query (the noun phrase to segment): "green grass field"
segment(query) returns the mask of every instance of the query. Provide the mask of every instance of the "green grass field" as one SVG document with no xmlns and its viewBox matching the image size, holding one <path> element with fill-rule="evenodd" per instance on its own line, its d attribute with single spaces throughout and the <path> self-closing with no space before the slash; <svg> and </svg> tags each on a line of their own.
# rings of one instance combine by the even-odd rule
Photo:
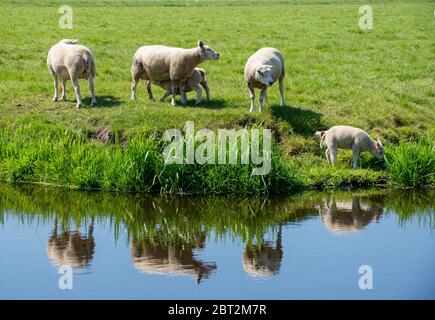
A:
<svg viewBox="0 0 435 320">
<path fill-rule="evenodd" d="M 73 30 L 65 30 L 58 27 L 60 1 L 44 1 L 34 4 L 24 1 L 0 2 L 0 138 L 0 177 L 7 180 L 41 182 L 94 188 L 143 190 L 139 188 L 114 187 L 112 182 L 103 183 L 101 165 L 109 160 L 102 153 L 111 154 L 100 142 L 88 139 L 107 126 L 114 136 L 132 137 L 152 133 L 158 135 L 168 128 L 182 128 L 187 120 L 194 121 L 196 128 L 206 127 L 210 128 L 267 127 L 273 129 L 279 151 L 279 162 L 290 169 L 292 179 L 297 175 L 299 184 L 309 187 L 332 187 L 354 185 L 389 184 L 391 171 L 368 155 L 363 156 L 363 169 L 350 170 L 350 152 L 340 152 L 338 168 L 329 168 L 313 134 L 317 130 L 340 124 L 357 126 L 382 139 L 392 154 L 401 140 L 424 140 L 432 147 L 435 133 L 435 37 L 434 3 L 423 1 L 373 1 L 374 30 L 360 30 L 358 9 L 363 1 L 297 1 L 293 3 L 249 1 L 236 2 L 228 1 L 183 2 L 165 1 L 104 1 L 70 2 L 73 9 Z M 194 108 L 194 93 L 189 94 L 189 105 L 172 107 L 169 102 L 148 102 L 143 81 L 138 88 L 138 101 L 130 101 L 130 69 L 132 56 L 138 47 L 147 44 L 193 47 L 200 38 L 221 54 L 220 61 L 207 61 L 201 65 L 207 72 L 213 100 Z M 98 106 L 90 107 L 88 82 L 80 81 L 85 106 L 77 111 L 72 84 L 68 83 L 67 102 L 52 102 L 53 84 L 46 66 L 47 50 L 62 38 L 77 38 L 92 50 L 96 58 L 98 76 L 95 82 Z M 246 59 L 259 48 L 270 45 L 281 50 L 286 60 L 285 94 L 288 106 L 280 108 L 277 85 L 269 89 L 269 105 L 262 114 L 249 113 L 249 96 L 243 78 L 243 70 Z M 60 139 L 58 133 L 66 132 L 86 138 L 81 142 L 101 158 L 94 169 L 89 169 L 92 182 L 77 183 L 71 175 L 59 176 L 37 162 L 54 160 L 40 147 L 41 139 Z M 434 149 L 423 165 L 427 184 L 434 184 Z M 152 87 L 157 97 L 164 93 L 160 88 Z M 75 153 L 72 149 L 65 148 L 58 152 Z M 200 191 L 192 184 L 186 191 Z M 57 171 L 67 170 L 80 159 Z M 6 152 L 14 148 L 22 153 Z M 134 183 L 144 182 L 136 177 Z M 27 169 L 23 171 L 23 160 Z M 223 187 L 222 192 L 231 190 Z"/>
</svg>

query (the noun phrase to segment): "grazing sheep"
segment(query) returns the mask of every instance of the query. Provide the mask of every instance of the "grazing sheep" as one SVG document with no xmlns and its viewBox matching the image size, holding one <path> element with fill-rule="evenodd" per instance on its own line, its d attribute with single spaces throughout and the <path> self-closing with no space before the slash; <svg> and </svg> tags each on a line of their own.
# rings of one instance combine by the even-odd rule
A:
<svg viewBox="0 0 435 320">
<path fill-rule="evenodd" d="M 96 99 L 94 89 L 94 84 L 93 80 L 96 75 L 96 70 L 95 61 L 91 51 L 87 47 L 76 44 L 77 40 L 63 39 L 51 48 L 48 53 L 47 60 L 47 65 L 52 77 L 54 81 L 54 96 L 53 101 L 58 101 L 58 77 L 60 77 L 62 81 L 62 100 L 66 100 L 66 81 L 71 80 L 73 84 L 77 101 L 77 108 L 79 108 L 82 103 L 78 79 L 88 79 L 92 98 L 91 105 L 96 105 Z"/>
<path fill-rule="evenodd" d="M 176 102 L 175 98 L 178 86 L 180 93 L 182 105 L 186 103 L 186 98 L 184 88 L 184 84 L 191 75 L 194 68 L 199 64 L 206 60 L 217 60 L 220 55 L 207 45 L 204 45 L 202 41 L 198 41 L 198 47 L 189 49 L 177 48 L 158 45 L 152 46 L 144 46 L 138 49 L 134 55 L 131 69 L 132 77 L 132 92 L 131 99 L 136 100 L 136 89 L 139 79 L 155 81 L 171 81 L 171 85 L 172 97 L 171 104 L 175 106 Z M 147 82 L 147 90 L 149 99 L 153 100 L 151 89 L 151 82 Z"/>
<path fill-rule="evenodd" d="M 285 100 L 283 94 L 283 81 L 285 74 L 285 69 L 283 56 L 279 50 L 272 48 L 262 48 L 249 57 L 245 66 L 244 75 L 250 94 L 251 103 L 250 112 L 254 112 L 254 101 L 255 97 L 254 88 L 261 89 L 259 100 L 259 111 L 261 114 L 263 101 L 266 97 L 267 102 L 267 87 L 271 86 L 278 78 L 279 82 L 279 87 L 281 99 L 281 105 L 285 107 Z"/>
<path fill-rule="evenodd" d="M 327 148 L 325 155 L 329 164 L 334 165 L 338 148 L 343 149 L 352 149 L 353 157 L 353 169 L 357 168 L 360 157 L 360 153 L 364 151 L 370 151 L 377 159 L 384 159 L 384 148 L 379 138 L 376 140 L 372 139 L 364 130 L 348 126 L 335 126 L 326 131 L 318 131 L 314 134 L 320 138 L 320 147 L 322 147 L 322 143 L 326 144 Z"/>
<path fill-rule="evenodd" d="M 201 85 L 205 89 L 207 102 L 209 102 L 209 89 L 205 70 L 201 68 L 196 68 L 192 71 L 192 75 L 188 79 L 184 86 L 184 92 L 196 91 L 197 97 L 195 105 L 199 105 L 201 103 L 202 95 L 202 90 Z M 160 101 L 164 101 L 172 92 L 171 81 L 151 81 L 152 84 L 157 85 L 166 90 L 165 94 L 160 98 Z M 177 86 L 176 90 L 176 94 L 180 94 L 180 91 Z M 151 98 L 152 96 L 151 89 L 147 92 L 151 93 Z M 148 88 L 148 83 L 150 80 L 146 81 Z"/>
</svg>

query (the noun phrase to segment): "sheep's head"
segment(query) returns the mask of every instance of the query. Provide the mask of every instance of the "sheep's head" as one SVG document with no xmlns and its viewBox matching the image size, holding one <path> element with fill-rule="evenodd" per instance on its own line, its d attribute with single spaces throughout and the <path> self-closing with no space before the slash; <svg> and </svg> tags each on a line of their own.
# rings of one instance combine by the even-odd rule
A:
<svg viewBox="0 0 435 320">
<path fill-rule="evenodd" d="M 200 49 L 201 54 L 201 58 L 204 60 L 218 60 L 219 57 L 219 53 L 215 52 L 210 46 L 204 45 L 202 41 L 199 40 L 198 42 L 198 46 Z"/>
<path fill-rule="evenodd" d="M 256 68 L 255 75 L 255 79 L 266 86 L 270 86 L 273 84 L 272 71 L 272 70 L 274 67 L 270 65 L 261 65 L 257 67 Z"/>
<path fill-rule="evenodd" d="M 375 147 L 373 151 L 373 153 L 377 159 L 381 160 L 384 159 L 384 148 L 379 138 L 378 138 L 376 142 L 375 143 Z"/>
</svg>

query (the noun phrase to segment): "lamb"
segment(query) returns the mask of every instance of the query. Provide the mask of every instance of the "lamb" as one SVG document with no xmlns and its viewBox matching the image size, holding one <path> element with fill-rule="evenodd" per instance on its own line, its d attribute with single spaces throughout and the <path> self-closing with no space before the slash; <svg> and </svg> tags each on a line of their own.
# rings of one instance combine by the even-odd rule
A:
<svg viewBox="0 0 435 320">
<path fill-rule="evenodd" d="M 133 80 L 131 86 L 132 92 L 131 99 L 136 100 L 136 89 L 139 79 L 154 81 L 170 81 L 172 97 L 171 103 L 174 107 L 177 104 L 175 98 L 178 86 L 180 93 L 182 105 L 186 103 L 186 97 L 184 89 L 184 84 L 191 75 L 194 68 L 199 64 L 207 60 L 217 60 L 219 57 L 219 53 L 215 52 L 210 46 L 204 45 L 202 41 L 198 41 L 198 46 L 195 48 L 187 49 L 163 46 L 162 45 L 144 46 L 138 49 L 134 55 L 131 70 Z M 151 82 L 147 82 L 147 90 L 149 99 L 153 100 L 151 89 Z"/>
<path fill-rule="evenodd" d="M 63 39 L 48 50 L 47 65 L 52 77 L 54 81 L 54 94 L 53 101 L 58 101 L 58 77 L 60 77 L 62 81 L 62 94 L 61 99 L 66 101 L 66 81 L 71 80 L 73 84 L 77 101 L 77 108 L 79 108 L 82 103 L 78 79 L 88 79 L 92 98 L 91 105 L 96 105 L 96 100 L 94 88 L 94 79 L 96 75 L 96 67 L 94 57 L 92 53 L 87 47 L 75 44 L 79 40 Z"/>
<path fill-rule="evenodd" d="M 336 158 L 338 148 L 343 149 L 352 149 L 353 159 L 353 169 L 357 168 L 360 158 L 360 153 L 364 151 L 369 151 L 377 158 L 381 160 L 384 158 L 384 148 L 379 138 L 376 140 L 372 139 L 364 130 L 349 126 L 334 126 L 326 131 L 318 131 L 314 134 L 320 138 L 320 147 L 322 147 L 323 142 L 327 147 L 325 154 L 329 164 L 334 165 Z"/>
<path fill-rule="evenodd" d="M 191 75 L 188 79 L 184 86 L 184 92 L 196 91 L 197 97 L 195 105 L 199 105 L 201 102 L 202 96 L 202 92 L 201 85 L 205 89 L 207 102 L 209 102 L 210 94 L 206 74 L 205 70 L 201 68 L 194 68 Z M 172 91 L 171 85 L 171 81 L 151 81 L 151 83 L 157 85 L 166 90 L 165 94 L 160 98 L 160 101 L 164 101 L 171 93 Z M 177 86 L 176 90 L 176 94 L 181 94 Z M 149 81 L 151 80 L 147 80 L 147 86 Z"/>
<path fill-rule="evenodd" d="M 275 83 L 278 78 L 279 82 L 279 88 L 281 100 L 281 106 L 285 106 L 285 101 L 283 93 L 283 81 L 285 73 L 284 59 L 280 51 L 274 48 L 262 48 L 249 57 L 245 66 L 244 75 L 250 94 L 251 103 L 250 112 L 254 112 L 254 101 L 255 97 L 254 88 L 261 89 L 259 100 L 259 111 L 261 114 L 263 101 L 266 97 L 267 102 L 267 88 Z"/>
</svg>

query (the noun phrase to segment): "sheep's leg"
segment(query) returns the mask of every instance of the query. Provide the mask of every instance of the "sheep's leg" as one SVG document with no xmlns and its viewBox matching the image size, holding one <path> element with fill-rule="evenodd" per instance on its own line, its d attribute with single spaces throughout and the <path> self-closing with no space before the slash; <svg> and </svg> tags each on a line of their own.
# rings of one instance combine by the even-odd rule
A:
<svg viewBox="0 0 435 320">
<path fill-rule="evenodd" d="M 279 79 L 279 89 L 281 100 L 281 106 L 285 107 L 285 100 L 284 96 L 283 83 L 284 78 L 282 75 Z"/>
<path fill-rule="evenodd" d="M 94 85 L 93 77 L 90 75 L 89 74 L 88 78 L 90 90 L 92 99 L 91 100 L 91 106 L 92 106 L 96 105 L 97 101 L 96 101 Z"/>
<path fill-rule="evenodd" d="M 267 94 L 267 87 L 263 87 L 261 90 L 260 96 L 259 99 L 259 112 L 262 113 L 262 108 L 263 102 L 265 98 L 265 97 Z"/>
<path fill-rule="evenodd" d="M 353 146 L 352 151 L 353 160 L 353 164 L 352 168 L 355 169 L 359 166 L 358 165 L 360 157 L 360 151 L 358 147 Z"/>
<path fill-rule="evenodd" d="M 133 77 L 133 79 L 131 85 L 131 89 L 132 91 L 131 96 L 131 100 L 136 100 L 136 90 L 139 79 L 140 78 Z"/>
<path fill-rule="evenodd" d="M 251 101 L 250 112 L 254 112 L 254 105 L 255 93 L 253 88 L 251 88 L 248 84 L 248 88 L 250 92 L 250 97 Z"/>
<path fill-rule="evenodd" d="M 166 98 L 170 95 L 171 95 L 171 91 L 169 88 L 160 99 L 160 101 L 163 101 L 161 102 L 165 101 Z"/>
<path fill-rule="evenodd" d="M 330 152 L 329 151 L 330 162 L 333 167 L 335 164 L 337 152 L 337 149 L 334 147 L 328 147 L 328 148 Z"/>
<path fill-rule="evenodd" d="M 331 164 L 331 160 L 330 157 L 329 148 L 327 148 L 325 152 L 325 154 L 328 164 L 332 165 Z"/>
<path fill-rule="evenodd" d="M 183 81 L 184 80 L 180 79 L 179 82 L 180 97 L 181 104 L 186 104 L 187 102 L 185 90 Z"/>
<path fill-rule="evenodd" d="M 62 80 L 61 87 L 62 85 L 62 94 L 61 99 L 64 101 L 66 101 L 67 97 L 66 99 L 66 84 L 67 80 Z"/>
<path fill-rule="evenodd" d="M 147 80 L 146 83 L 146 87 L 148 98 L 150 101 L 154 101 L 155 100 L 152 93 L 151 86 L 151 81 Z"/>
<path fill-rule="evenodd" d="M 196 106 L 200 104 L 202 100 L 202 90 L 201 86 L 197 85 L 196 85 L 191 88 L 195 91 L 196 91 L 197 95 L 195 106 L 196 104 Z"/>
<path fill-rule="evenodd" d="M 206 93 L 206 101 L 209 102 L 210 100 L 210 92 L 207 82 L 205 82 L 201 83 L 201 84 L 204 89 Z"/>
<path fill-rule="evenodd" d="M 78 77 L 71 77 L 71 78 L 74 88 L 77 101 L 77 103 L 76 107 L 79 108 L 82 103 L 80 91 L 79 80 L 78 82 Z"/>
<path fill-rule="evenodd" d="M 136 100 L 136 90 L 139 80 L 141 77 L 146 80 L 148 79 L 148 78 L 141 64 L 135 61 L 132 66 L 131 69 L 131 74 L 132 78 L 131 89 L 132 91 L 131 96 L 131 100 Z"/>
<path fill-rule="evenodd" d="M 172 94 L 171 105 L 176 106 L 176 91 L 177 89 L 176 80 L 172 80 L 171 78 L 171 90 Z"/>
<path fill-rule="evenodd" d="M 53 79 L 54 87 L 54 94 L 53 101 L 58 101 L 58 78 L 55 72 L 50 67 L 49 70 Z"/>
</svg>

